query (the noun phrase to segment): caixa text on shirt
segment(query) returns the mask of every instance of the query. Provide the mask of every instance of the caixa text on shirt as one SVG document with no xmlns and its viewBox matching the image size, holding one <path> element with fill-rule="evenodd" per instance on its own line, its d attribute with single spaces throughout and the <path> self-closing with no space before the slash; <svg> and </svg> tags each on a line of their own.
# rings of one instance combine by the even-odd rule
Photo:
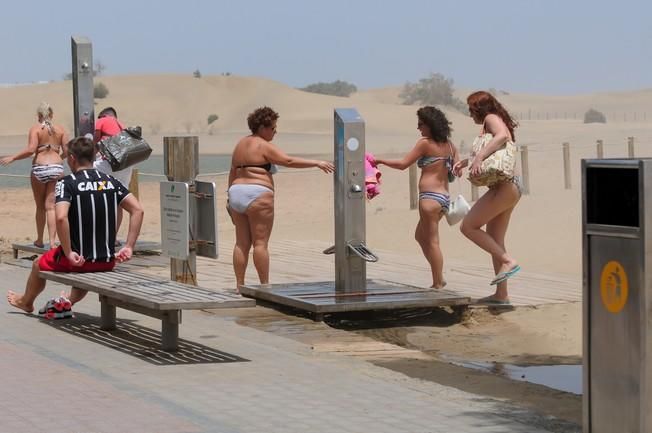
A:
<svg viewBox="0 0 652 433">
<path fill-rule="evenodd" d="M 84 191 L 94 191 L 113 190 L 116 188 L 110 180 L 103 180 L 101 181 L 97 181 L 79 182 L 77 185 L 78 190 L 83 192 Z"/>
</svg>

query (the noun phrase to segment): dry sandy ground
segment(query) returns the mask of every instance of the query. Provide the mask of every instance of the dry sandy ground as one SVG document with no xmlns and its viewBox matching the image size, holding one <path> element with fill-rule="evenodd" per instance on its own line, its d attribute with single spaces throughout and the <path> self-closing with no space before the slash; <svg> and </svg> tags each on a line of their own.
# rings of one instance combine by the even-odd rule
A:
<svg viewBox="0 0 652 433">
<path fill-rule="evenodd" d="M 102 77 L 111 94 L 97 106 L 116 105 L 124 124 L 141 124 L 157 152 L 162 152 L 162 135 L 189 134 L 200 135 L 200 153 L 229 153 L 237 137 L 245 133 L 245 117 L 255 106 L 270 105 L 281 113 L 276 143 L 289 153 L 332 156 L 332 108 L 356 106 L 366 121 L 366 149 L 380 155 L 401 155 L 417 141 L 415 107 L 398 104 L 398 88 L 370 90 L 345 98 L 308 94 L 265 79 L 237 77 L 207 77 L 199 78 L 172 76 Z M 652 112 L 646 113 L 652 101 L 652 90 L 645 91 L 571 96 L 503 95 L 499 97 L 512 112 L 522 117 L 521 126 L 517 131 L 517 142 L 528 147 L 531 194 L 523 197 L 513 216 L 507 239 L 508 248 L 524 268 L 538 272 L 572 275 L 581 285 L 581 220 L 580 159 L 595 157 L 595 140 L 604 139 L 606 157 L 621 157 L 627 155 L 627 137 L 636 136 L 636 156 L 652 156 L 652 150 L 647 145 L 652 139 Z M 519 363 L 577 363 L 581 358 L 581 309 L 577 303 L 511 311 L 500 315 L 476 313 L 468 323 L 410 322 L 387 331 L 361 331 L 368 337 L 412 347 L 436 356 L 444 355 L 473 360 Z M 333 241 L 333 203 L 332 178 L 314 170 L 283 171 L 275 176 L 277 184 L 274 239 L 311 239 Z M 367 242 L 370 247 L 421 256 L 412 234 L 419 215 L 409 210 L 408 173 L 384 169 L 381 195 L 367 204 Z M 56 119 L 69 129 L 72 124 L 70 82 L 0 89 L 0 155 L 20 150 L 39 101 L 48 100 L 54 105 Z M 27 241 L 34 238 L 33 205 L 29 188 L 0 189 L 0 246 L 6 259 L 12 241 Z M 445 257 L 486 264 L 490 259 L 453 228 L 441 224 L 441 241 Z M 146 210 L 142 239 L 159 240 L 158 184 L 140 183 L 140 196 Z M 479 128 L 463 113 L 446 110 L 454 129 L 454 142 L 467 148 Z M 217 178 L 219 235 L 222 242 L 232 243 L 233 230 L 224 213 L 225 178 Z M 571 142 L 572 189 L 564 190 L 562 142 Z M 606 113 L 608 124 L 582 124 L 582 114 L 591 106 Z M 426 379 L 434 370 L 416 364 L 386 365 Z M 471 197 L 469 184 L 464 180 L 452 184 L 450 192 Z M 437 375 L 439 382 L 454 376 L 444 362 Z M 219 119 L 210 129 L 205 122 L 210 113 L 219 114 Z M 572 403 L 573 411 L 565 419 L 577 420 L 578 404 Z M 561 401 L 553 412 L 559 414 L 565 406 Z M 508 398 L 520 399 L 518 392 Z"/>
</svg>

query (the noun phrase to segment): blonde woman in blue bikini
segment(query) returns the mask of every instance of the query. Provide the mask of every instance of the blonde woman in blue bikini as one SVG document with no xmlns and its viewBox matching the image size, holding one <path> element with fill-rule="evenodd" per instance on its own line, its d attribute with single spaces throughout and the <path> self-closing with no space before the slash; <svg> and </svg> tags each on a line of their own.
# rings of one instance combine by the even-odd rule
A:
<svg viewBox="0 0 652 433">
<path fill-rule="evenodd" d="M 510 303 L 507 288 L 507 280 L 521 270 L 515 259 L 506 252 L 505 238 L 511 215 L 521 196 L 520 177 L 516 175 L 507 179 L 502 179 L 490 185 L 488 190 L 474 205 L 464 219 L 460 228 L 461 232 L 474 243 L 491 255 L 496 276 L 489 284 L 497 286 L 493 294 L 477 301 L 489 305 L 505 305 Z M 514 130 L 518 125 L 495 97 L 487 92 L 478 90 L 467 97 L 470 114 L 476 124 L 483 125 L 481 135 L 491 134 L 490 141 L 475 155 L 470 159 L 464 159 L 455 164 L 454 171 L 457 176 L 461 176 L 463 169 L 469 165 L 470 176 L 478 176 L 481 172 L 481 162 L 510 141 L 515 142 Z M 485 226 L 486 230 L 481 229 Z"/>
<path fill-rule="evenodd" d="M 386 159 L 376 159 L 375 162 L 396 169 L 403 170 L 415 163 L 422 169 L 419 184 L 419 221 L 415 230 L 415 239 L 419 244 L 426 259 L 430 265 L 432 277 L 432 287 L 438 289 L 443 288 L 446 284 L 443 275 L 443 256 L 439 242 L 439 221 L 448 211 L 450 204 L 450 196 L 448 190 L 449 181 L 453 179 L 452 174 L 453 165 L 458 159 L 458 152 L 450 140 L 451 131 L 450 124 L 443 112 L 432 106 L 421 107 L 417 112 L 418 121 L 417 128 L 421 134 L 414 147 L 401 159 L 392 160 Z"/>
</svg>

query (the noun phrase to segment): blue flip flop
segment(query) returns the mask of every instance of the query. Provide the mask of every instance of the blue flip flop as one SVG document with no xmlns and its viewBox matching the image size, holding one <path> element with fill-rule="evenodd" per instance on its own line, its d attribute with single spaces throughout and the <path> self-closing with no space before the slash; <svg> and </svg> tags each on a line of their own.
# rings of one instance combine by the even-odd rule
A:
<svg viewBox="0 0 652 433">
<path fill-rule="evenodd" d="M 495 278 L 490 282 L 490 285 L 495 285 L 500 283 L 508 279 L 520 271 L 521 269 L 520 265 L 515 265 L 511 270 L 497 274 Z"/>
</svg>

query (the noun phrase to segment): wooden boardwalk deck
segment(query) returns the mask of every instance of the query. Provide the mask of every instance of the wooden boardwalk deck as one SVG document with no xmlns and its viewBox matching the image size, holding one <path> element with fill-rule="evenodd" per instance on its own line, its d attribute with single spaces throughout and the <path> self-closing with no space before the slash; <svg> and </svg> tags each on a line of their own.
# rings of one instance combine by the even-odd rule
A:
<svg viewBox="0 0 652 433">
<path fill-rule="evenodd" d="M 334 256 L 321 254 L 330 244 L 318 241 L 275 240 L 270 244 L 271 262 L 271 279 L 274 284 L 325 281 L 334 281 Z M 517 306 L 572 302 L 580 302 L 582 297 L 582 287 L 581 276 L 546 274 L 529 271 L 526 264 L 523 270 L 511 279 L 510 292 L 512 304 Z M 430 270 L 423 256 L 380 250 L 375 252 L 381 259 L 376 263 L 369 263 L 367 267 L 367 278 L 391 281 L 421 287 L 427 287 L 430 281 Z M 487 265 L 475 265 L 449 259 L 446 260 L 444 272 L 448 283 L 446 290 L 475 299 L 488 295 L 493 291 L 489 283 L 494 274 L 487 257 Z M 231 291 L 236 287 L 232 266 L 232 239 L 222 239 L 219 245 L 219 259 L 197 258 L 198 280 L 201 286 L 220 291 Z M 122 266 L 129 267 L 139 271 L 169 277 L 169 258 L 156 255 L 136 255 L 133 260 Z M 257 277 L 251 259 L 246 280 L 248 284 L 257 284 Z"/>
<path fill-rule="evenodd" d="M 301 241 L 275 240 L 270 244 L 271 264 L 271 279 L 274 284 L 325 281 L 334 281 L 334 256 L 321 253 L 331 244 L 317 241 Z M 510 297 L 514 305 L 535 305 L 581 301 L 582 293 L 581 278 L 567 275 L 543 274 L 529 271 L 525 268 L 511 280 Z M 367 264 L 367 278 L 386 280 L 426 288 L 430 282 L 430 270 L 423 256 L 383 251 L 374 251 L 380 258 L 379 262 Z M 471 265 L 460 261 L 446 260 L 444 272 L 448 283 L 446 289 L 460 295 L 475 298 L 486 296 L 492 292 L 489 282 L 494 276 L 487 257 L 487 265 Z M 220 258 L 216 260 L 197 258 L 198 280 L 202 286 L 217 289 L 232 289 L 235 284 L 232 267 L 231 256 L 232 244 L 228 241 L 222 241 L 219 248 Z M 246 281 L 250 284 L 257 284 L 257 277 L 250 259 Z"/>
</svg>

